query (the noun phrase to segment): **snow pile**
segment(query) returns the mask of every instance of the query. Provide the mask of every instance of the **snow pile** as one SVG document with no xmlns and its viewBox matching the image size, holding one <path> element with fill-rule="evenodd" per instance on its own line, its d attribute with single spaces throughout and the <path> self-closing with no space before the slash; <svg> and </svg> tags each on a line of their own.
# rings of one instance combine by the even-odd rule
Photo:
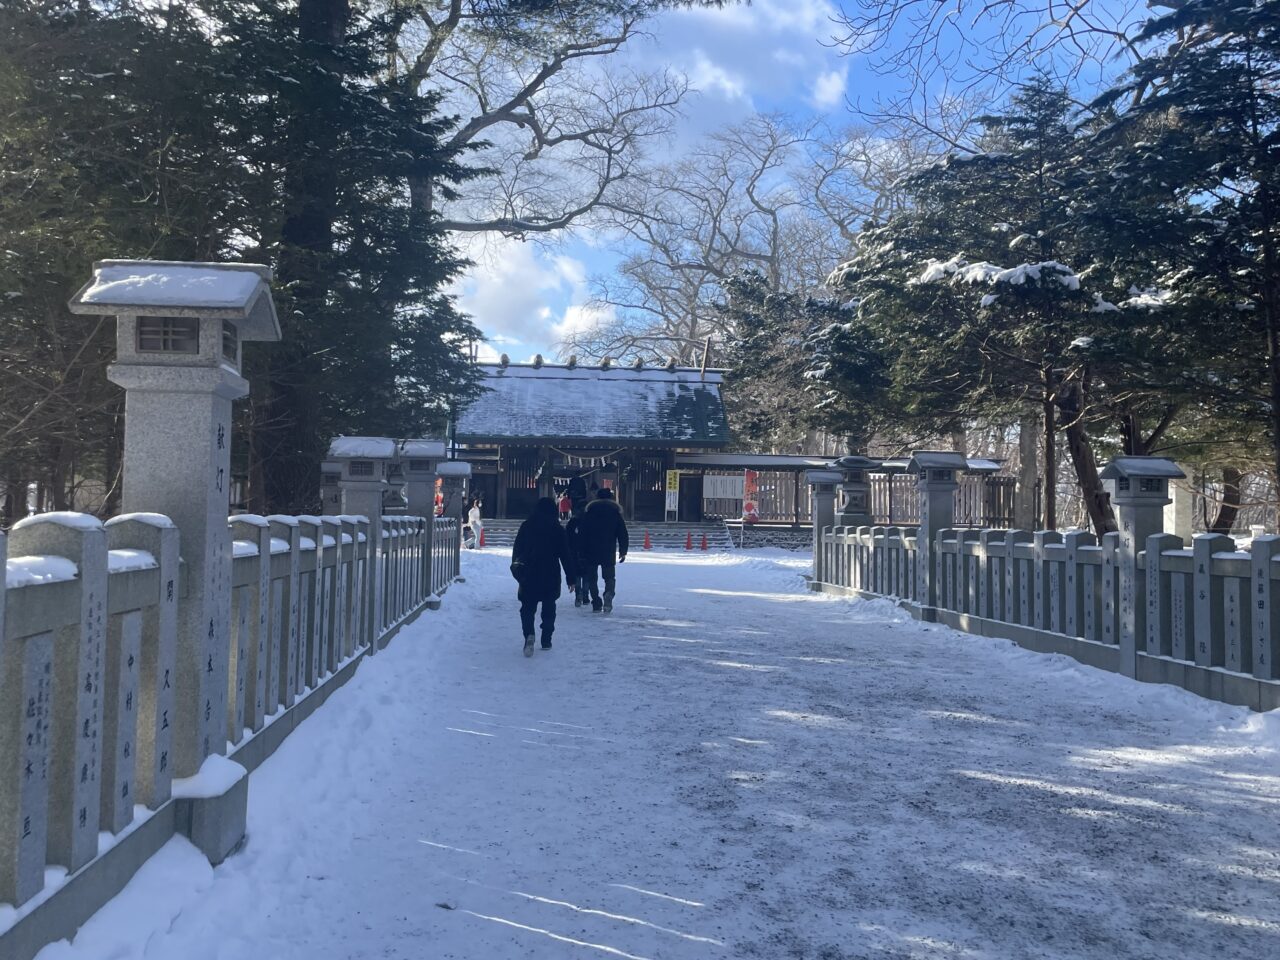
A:
<svg viewBox="0 0 1280 960">
<path fill-rule="evenodd" d="M 371 437 L 337 437 L 332 440 L 329 449 L 329 456 L 333 458 L 345 458 L 392 459 L 395 455 L 395 441 L 387 438 Z"/>
<path fill-rule="evenodd" d="M 165 529 L 173 529 L 175 525 L 169 517 L 158 513 L 138 512 L 127 514 L 121 514 L 107 521 L 104 525 L 108 527 L 129 521 L 143 523 L 155 527 Z"/>
<path fill-rule="evenodd" d="M 158 568 L 158 563 L 154 555 L 147 551 L 135 549 L 123 548 L 108 550 L 108 573 L 119 573 Z"/>
<path fill-rule="evenodd" d="M 11 589 L 35 585 L 75 580 L 78 574 L 78 566 L 66 557 L 33 555 L 29 556 L 8 558 L 6 562 L 6 587 Z"/>
<path fill-rule="evenodd" d="M 1044 261 L 1036 263 L 1024 263 L 1007 269 L 985 261 L 970 263 L 958 255 L 946 261 L 928 260 L 924 269 L 914 282 L 920 284 L 937 282 L 947 279 L 962 283 L 975 284 L 1005 284 L 1020 286 L 1032 281 L 1039 283 L 1054 279 L 1069 290 L 1075 291 L 1079 289 L 1081 279 L 1068 266 L 1056 261 Z"/>
<path fill-rule="evenodd" d="M 25 517 L 13 524 L 12 530 L 25 529 L 40 524 L 50 523 L 84 531 L 98 530 L 103 528 L 102 522 L 90 514 L 70 511 L 54 511 Z"/>
<path fill-rule="evenodd" d="M 81 302 L 106 306 L 179 306 L 233 309 L 246 307 L 263 279 L 252 270 L 206 265 L 193 266 L 132 264 L 128 265 L 104 265 L 95 270 L 93 283 L 84 292 Z"/>
<path fill-rule="evenodd" d="M 174 779 L 172 783 L 172 795 L 179 799 L 207 799 L 224 795 L 242 779 L 248 775 L 246 767 L 226 757 L 214 754 L 206 758 L 197 773 L 191 777 Z"/>
</svg>

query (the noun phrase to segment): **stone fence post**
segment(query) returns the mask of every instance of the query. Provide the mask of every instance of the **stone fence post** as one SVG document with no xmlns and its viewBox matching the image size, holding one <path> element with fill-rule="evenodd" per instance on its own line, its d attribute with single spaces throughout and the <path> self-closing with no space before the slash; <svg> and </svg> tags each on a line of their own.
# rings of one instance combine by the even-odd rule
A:
<svg viewBox="0 0 1280 960">
<path fill-rule="evenodd" d="M 918 604 L 927 608 L 936 606 L 938 599 L 938 584 L 936 578 L 939 532 L 954 526 L 954 493 L 958 487 L 957 472 L 967 469 L 967 460 L 963 454 L 949 451 L 915 451 L 907 467 L 909 472 L 916 475 L 920 500 L 920 523 L 917 543 L 916 596 Z"/>
<path fill-rule="evenodd" d="M 828 573 L 825 568 L 824 553 L 824 531 L 834 527 L 836 486 L 845 476 L 838 470 L 815 470 L 806 471 L 806 481 L 810 487 L 811 505 L 811 514 L 813 525 L 813 582 L 822 583 L 827 581 Z"/>
</svg>

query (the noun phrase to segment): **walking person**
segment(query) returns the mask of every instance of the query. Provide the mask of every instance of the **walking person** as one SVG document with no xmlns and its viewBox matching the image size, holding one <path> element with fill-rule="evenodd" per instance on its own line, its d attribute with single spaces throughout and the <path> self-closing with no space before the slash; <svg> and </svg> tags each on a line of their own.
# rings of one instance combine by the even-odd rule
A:
<svg viewBox="0 0 1280 960">
<path fill-rule="evenodd" d="M 575 513 L 569 521 L 565 529 L 570 551 L 575 563 L 576 575 L 574 579 L 575 607 L 580 608 L 589 605 L 590 599 L 587 584 L 587 573 L 591 566 L 585 551 L 585 542 L 582 535 L 582 526 L 583 518 L 580 513 Z"/>
<path fill-rule="evenodd" d="M 593 612 L 611 613 L 616 592 L 616 564 L 624 562 L 629 548 L 629 536 L 620 506 L 613 498 L 613 491 L 607 488 L 600 488 L 595 499 L 584 510 L 579 536 L 583 539 L 583 552 L 589 563 L 588 582 Z M 600 593 L 598 580 L 602 575 L 604 582 L 604 593 Z"/>
<path fill-rule="evenodd" d="M 567 491 L 561 494 L 558 501 L 559 515 L 562 523 L 568 521 L 572 509 L 570 500 Z"/>
<path fill-rule="evenodd" d="M 529 517 L 520 526 L 513 546 L 511 572 L 519 584 L 520 617 L 524 642 L 523 652 L 526 657 L 533 656 L 535 638 L 534 623 L 537 610 L 541 604 L 541 646 L 543 650 L 551 650 L 556 617 L 556 603 L 560 595 L 561 570 L 567 584 L 572 585 L 576 571 L 564 530 L 558 521 L 555 501 L 548 496 L 538 499 Z"/>
</svg>

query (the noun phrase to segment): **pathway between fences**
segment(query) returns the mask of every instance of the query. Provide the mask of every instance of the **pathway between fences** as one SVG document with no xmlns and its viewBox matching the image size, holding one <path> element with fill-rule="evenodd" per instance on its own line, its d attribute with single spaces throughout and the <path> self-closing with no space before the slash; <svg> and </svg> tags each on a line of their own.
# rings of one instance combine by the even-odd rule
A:
<svg viewBox="0 0 1280 960">
<path fill-rule="evenodd" d="M 523 659 L 507 556 L 472 553 L 443 610 L 408 627 L 300 728 L 251 778 L 248 845 L 216 870 L 184 839 L 173 839 L 72 942 L 51 945 L 40 957 L 240 958 L 785 958 L 1250 958 L 1280 955 L 1279 714 L 1257 714 L 912 619 L 887 602 L 835 599 L 805 592 L 803 559 L 772 555 L 636 555 L 621 569 L 618 605 L 611 619 L 562 606 L 554 651 Z"/>
</svg>

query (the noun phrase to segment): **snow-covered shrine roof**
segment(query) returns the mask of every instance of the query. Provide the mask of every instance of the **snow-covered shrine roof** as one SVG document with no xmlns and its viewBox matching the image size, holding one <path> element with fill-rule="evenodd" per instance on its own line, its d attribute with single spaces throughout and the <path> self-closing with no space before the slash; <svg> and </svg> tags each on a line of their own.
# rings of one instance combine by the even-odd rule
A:
<svg viewBox="0 0 1280 960">
<path fill-rule="evenodd" d="M 389 438 L 373 437 L 346 436 L 332 438 L 328 454 L 333 459 L 390 459 L 396 455 L 396 442 Z"/>
<path fill-rule="evenodd" d="M 154 316 L 201 316 L 236 321 L 241 340 L 278 341 L 282 335 L 270 291 L 272 270 L 266 265 L 243 263 L 213 263 L 141 260 L 103 260 L 95 262 L 92 277 L 69 302 L 69 309 L 75 314 Z"/>
<path fill-rule="evenodd" d="M 652 447 L 721 447 L 729 442 L 728 424 L 720 391 L 722 379 L 718 372 L 687 368 L 653 368 L 546 365 L 481 364 L 487 390 L 457 418 L 457 440 L 468 444 L 525 441 L 578 441 Z"/>
</svg>

